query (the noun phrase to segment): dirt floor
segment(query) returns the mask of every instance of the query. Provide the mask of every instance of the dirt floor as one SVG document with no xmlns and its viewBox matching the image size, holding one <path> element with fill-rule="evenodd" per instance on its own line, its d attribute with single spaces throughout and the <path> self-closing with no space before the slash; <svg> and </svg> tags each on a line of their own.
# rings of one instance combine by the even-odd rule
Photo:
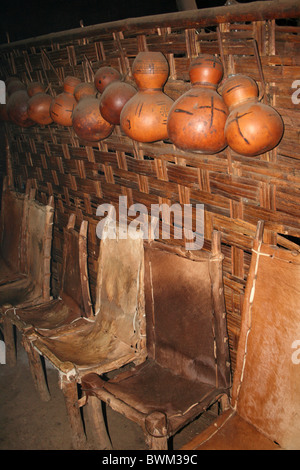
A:
<svg viewBox="0 0 300 470">
<path fill-rule="evenodd" d="M 69 422 L 66 413 L 64 399 L 58 384 L 58 374 L 50 363 L 46 363 L 47 378 L 52 400 L 42 403 L 35 389 L 28 365 L 27 356 L 20 343 L 20 338 L 18 337 L 17 344 L 18 356 L 17 365 L 12 368 L 5 364 L 0 364 L 0 450 L 72 450 Z M 108 427 L 114 450 L 147 450 L 141 428 L 109 408 L 106 407 Z M 216 417 L 216 407 L 213 408 L 189 425 L 174 437 L 172 445 L 173 450 L 177 450 L 210 423 Z M 86 423 L 86 431 L 88 439 L 87 450 L 97 450 L 97 445 L 92 436 L 88 421 Z"/>
</svg>

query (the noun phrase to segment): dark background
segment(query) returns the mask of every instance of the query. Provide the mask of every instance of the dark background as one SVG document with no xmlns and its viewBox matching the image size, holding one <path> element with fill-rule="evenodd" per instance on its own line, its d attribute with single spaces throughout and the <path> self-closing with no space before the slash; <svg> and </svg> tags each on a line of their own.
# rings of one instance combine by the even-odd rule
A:
<svg viewBox="0 0 300 470">
<path fill-rule="evenodd" d="M 177 0 L 63 0 L 2 0 L 0 14 L 0 43 L 4 43 L 11 42 L 36 36 L 70 29 L 80 27 L 81 20 L 85 26 L 119 20 L 129 18 L 174 12 L 178 11 Z M 224 5 L 227 0 L 196 0 L 198 9 Z M 239 3 L 245 3 L 250 0 L 239 0 Z"/>
</svg>

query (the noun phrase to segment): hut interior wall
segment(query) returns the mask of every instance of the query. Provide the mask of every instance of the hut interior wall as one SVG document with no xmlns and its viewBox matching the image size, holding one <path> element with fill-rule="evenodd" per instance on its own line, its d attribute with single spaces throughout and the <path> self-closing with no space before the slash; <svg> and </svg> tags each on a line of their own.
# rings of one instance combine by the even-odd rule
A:
<svg viewBox="0 0 300 470">
<path fill-rule="evenodd" d="M 300 237 L 300 114 L 295 85 L 295 81 L 300 79 L 300 26 L 279 25 L 274 18 L 263 21 L 255 21 L 219 24 L 220 35 L 215 25 L 194 28 L 160 25 L 128 30 L 116 29 L 77 39 L 68 38 L 24 43 L 0 50 L 2 79 L 14 73 L 26 83 L 37 80 L 43 82 L 53 96 L 60 93 L 62 80 L 69 75 L 75 75 L 83 81 L 92 81 L 94 72 L 102 65 L 111 65 L 132 81 L 131 66 L 138 52 L 145 50 L 162 52 L 170 63 L 170 76 L 163 91 L 175 100 L 190 87 L 188 72 L 190 60 L 200 53 L 222 54 L 226 74 L 243 73 L 253 77 L 262 88 L 261 78 L 254 50 L 254 40 L 259 48 L 265 84 L 264 101 L 274 106 L 283 118 L 285 129 L 283 139 L 276 149 L 254 158 L 238 155 L 228 148 L 216 155 L 202 155 L 180 151 L 169 141 L 146 144 L 132 141 L 116 126 L 111 136 L 96 144 L 80 141 L 72 129 L 54 124 L 43 127 L 36 126 L 24 129 L 10 123 L 0 124 L 9 141 L 10 161 L 9 168 L 16 188 L 23 192 L 28 179 L 37 190 L 37 197 L 44 202 L 53 194 L 56 206 L 52 258 L 52 290 L 56 294 L 60 276 L 62 256 L 62 229 L 71 213 L 76 213 L 78 227 L 82 218 L 89 219 L 88 251 L 92 296 L 94 291 L 99 241 L 96 235 L 97 216 L 96 209 L 101 203 L 111 203 L 118 207 L 119 196 L 127 196 L 129 206 L 134 203 L 144 204 L 150 210 L 151 204 L 205 204 L 205 238 L 204 249 L 210 249 L 211 234 L 214 229 L 221 231 L 224 260 L 224 283 L 232 365 L 234 370 L 244 292 L 257 220 L 265 220 L 265 237 L 270 241 L 288 248 L 300 249 L 293 237 Z M 171 239 L 169 243 L 184 244 L 184 240 Z"/>
</svg>

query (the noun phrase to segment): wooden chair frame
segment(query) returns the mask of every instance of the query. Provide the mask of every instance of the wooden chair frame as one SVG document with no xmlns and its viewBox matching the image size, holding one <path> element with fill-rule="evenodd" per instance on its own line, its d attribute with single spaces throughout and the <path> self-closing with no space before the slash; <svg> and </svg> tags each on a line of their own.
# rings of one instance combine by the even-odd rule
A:
<svg viewBox="0 0 300 470">
<path fill-rule="evenodd" d="M 11 281 L 0 285 L 0 304 L 1 321 L 4 327 L 4 335 L 6 346 L 6 363 L 12 366 L 16 364 L 16 347 L 14 337 L 14 322 L 11 321 L 10 315 L 17 320 L 16 309 L 18 308 L 35 305 L 49 301 L 51 297 L 50 288 L 51 249 L 54 212 L 54 198 L 50 197 L 47 206 L 35 200 L 35 189 L 30 189 L 24 197 L 24 203 L 21 224 L 19 254 L 19 260 L 20 276 L 16 275 Z M 40 219 L 43 219 L 43 224 L 35 229 L 34 228 Z"/>
<path fill-rule="evenodd" d="M 43 401 L 48 401 L 50 397 L 44 370 L 42 365 L 40 356 L 37 351 L 30 347 L 30 343 L 26 340 L 25 333 L 29 334 L 29 332 L 35 328 L 39 328 L 45 335 L 49 334 L 53 334 L 65 325 L 69 325 L 76 320 L 83 318 L 92 319 L 94 314 L 90 295 L 87 265 L 87 232 L 88 224 L 85 220 L 81 222 L 79 233 L 75 229 L 76 216 L 72 214 L 68 218 L 68 223 L 64 230 L 63 258 L 60 290 L 58 298 L 34 305 L 23 307 L 8 308 L 5 313 L 7 317 L 7 322 L 11 322 L 22 334 L 22 343 L 28 355 L 29 364 L 35 385 Z M 74 295 L 71 294 L 73 289 Z"/>
<path fill-rule="evenodd" d="M 146 443 L 150 449 L 167 449 L 169 438 L 204 411 L 213 403 L 226 397 L 229 392 L 230 382 L 230 368 L 222 274 L 222 259 L 220 240 L 220 233 L 213 232 L 211 254 L 203 251 L 192 253 L 158 242 L 151 242 L 148 248 L 150 253 L 145 262 L 149 275 L 145 288 L 146 299 L 147 344 L 148 359 L 140 365 L 109 380 L 104 380 L 93 372 L 82 377 L 82 388 L 88 400 L 97 397 L 115 410 L 141 426 L 145 436 Z M 208 331 L 213 330 L 213 339 L 209 339 L 203 347 L 195 339 L 202 327 L 201 319 L 202 313 L 203 308 L 203 318 L 209 318 L 210 325 L 206 325 Z M 175 316 L 186 336 L 174 339 L 168 327 L 172 323 L 165 323 L 166 309 L 170 312 L 170 319 Z M 209 275 L 207 282 L 209 291 L 204 296 L 203 289 L 207 289 L 199 284 L 199 279 Z M 173 291 L 176 301 L 164 296 L 164 289 L 168 285 Z M 196 347 L 195 357 L 188 356 L 193 349 L 186 346 L 191 338 Z M 167 261 L 166 273 L 162 274 L 166 284 L 161 284 L 159 271 Z M 180 274 L 170 278 L 171 265 L 176 272 L 177 266 Z M 155 267 L 157 275 L 154 286 L 152 271 Z M 179 284 L 172 285 L 171 279 L 177 279 Z M 207 365 L 211 359 L 213 365 L 211 370 Z M 179 342 L 184 346 L 175 349 Z M 189 278 L 192 285 L 185 285 Z M 176 388 L 181 390 L 180 394 L 175 393 Z M 199 271 L 198 277 L 191 279 Z M 209 376 L 214 369 L 214 377 Z M 183 301 L 186 307 L 181 310 Z M 157 321 L 163 328 L 155 325 Z M 211 299 L 206 307 L 207 298 Z M 189 295 L 192 301 L 189 306 Z M 93 414 L 98 421 L 98 416 Z M 205 306 L 201 306 L 201 300 Z"/>
<path fill-rule="evenodd" d="M 118 368 L 130 362 L 138 364 L 146 359 L 145 336 L 144 288 L 143 283 L 144 270 L 143 259 L 143 238 L 125 240 L 111 237 L 111 221 L 108 216 L 104 231 L 104 235 L 101 240 L 98 261 L 98 270 L 96 291 L 95 314 L 93 318 L 75 320 L 72 324 L 60 328 L 55 331 L 46 332 L 38 328 L 27 331 L 23 338 L 27 344 L 27 350 L 31 350 L 32 355 L 38 353 L 49 360 L 59 372 L 59 383 L 64 395 L 71 428 L 73 447 L 77 449 L 85 448 L 86 438 L 80 411 L 80 407 L 83 403 L 78 396 L 78 385 L 81 381 L 81 377 L 88 372 L 104 373 Z M 102 439 L 101 447 L 106 448 L 111 447 L 108 437 L 104 433 L 105 428 L 101 415 L 97 411 L 99 400 L 91 400 L 86 412 L 100 416 L 94 428 Z M 37 372 L 41 376 L 41 371 Z"/>
</svg>

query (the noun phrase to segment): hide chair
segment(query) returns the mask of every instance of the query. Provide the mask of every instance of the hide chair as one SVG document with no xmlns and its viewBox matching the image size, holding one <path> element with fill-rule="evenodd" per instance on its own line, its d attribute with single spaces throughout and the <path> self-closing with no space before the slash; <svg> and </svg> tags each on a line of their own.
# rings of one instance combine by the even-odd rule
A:
<svg viewBox="0 0 300 470">
<path fill-rule="evenodd" d="M 24 193 L 16 192 L 9 182 L 8 175 L 3 178 L 3 188 L 1 204 L 0 223 L 0 286 L 20 279 L 26 276 L 22 253 L 23 255 L 24 238 L 22 238 L 24 228 L 23 219 L 26 215 L 24 207 L 24 202 L 28 195 L 28 190 Z"/>
<path fill-rule="evenodd" d="M 93 311 L 89 287 L 87 260 L 87 234 L 88 222 L 84 220 L 81 223 L 79 233 L 75 228 L 76 218 L 74 214 L 70 214 L 67 225 L 63 231 L 63 253 L 62 262 L 61 285 L 58 298 L 52 299 L 36 305 L 29 305 L 25 307 L 7 308 L 5 315 L 10 322 L 14 325 L 23 333 L 22 338 L 22 342 L 27 353 L 30 366 L 35 385 L 43 401 L 49 400 L 50 396 L 43 368 L 40 360 L 40 356 L 36 350 L 30 346 L 30 342 L 26 341 L 25 332 L 29 333 L 33 328 L 39 328 L 46 334 L 53 334 L 63 326 L 68 325 L 77 320 L 87 320 L 93 317 Z"/>
<path fill-rule="evenodd" d="M 151 449 L 168 449 L 168 439 L 217 401 L 226 398 L 230 388 L 230 367 L 222 275 L 222 258 L 220 243 L 220 233 L 213 232 L 211 252 L 186 250 L 158 242 L 151 241 L 145 245 L 145 290 L 147 349 L 148 355 L 146 361 L 129 370 L 118 373 L 114 378 L 101 377 L 94 373 L 86 374 L 82 379 L 82 388 L 86 395 L 88 401 L 95 396 L 113 409 L 141 426 L 145 436 L 146 445 Z"/>
<path fill-rule="evenodd" d="M 294 252 L 275 246 L 263 242 L 263 223 L 259 222 L 248 276 L 242 314 L 242 322 L 237 355 L 237 362 L 233 380 L 231 407 L 204 431 L 181 449 L 183 450 L 257 450 L 300 449 L 300 276 L 300 251 Z"/>
<path fill-rule="evenodd" d="M 141 237 L 135 238 L 119 236 L 119 230 L 108 217 L 103 230 L 99 251 L 94 316 L 85 319 L 81 318 L 74 321 L 70 324 L 52 331 L 39 328 L 28 331 L 24 337 L 29 347 L 48 359 L 59 372 L 60 386 L 64 395 L 71 428 L 73 448 L 81 449 L 86 447 L 86 437 L 82 420 L 80 407 L 83 401 L 78 394 L 78 385 L 81 381 L 81 377 L 89 372 L 101 374 L 111 371 L 131 362 L 140 363 L 144 361 L 146 356 L 145 341 L 144 276 L 143 241 Z M 86 409 L 88 415 L 96 414 L 99 419 L 94 424 L 93 430 L 102 440 L 102 448 L 111 448 L 100 412 L 96 412 L 100 402 L 96 399 L 90 401 Z"/>
<path fill-rule="evenodd" d="M 31 189 L 22 197 L 10 190 L 4 192 L 5 207 L 2 213 L 2 252 L 5 259 L 12 268 L 11 272 L 6 278 L 6 282 L 0 283 L 0 310 L 6 348 L 6 363 L 12 366 L 16 364 L 16 349 L 14 335 L 14 324 L 10 319 L 16 317 L 16 312 L 19 307 L 31 306 L 50 301 L 50 274 L 51 254 L 52 232 L 54 212 L 53 196 L 50 196 L 47 206 L 35 200 L 35 190 Z"/>
</svg>

